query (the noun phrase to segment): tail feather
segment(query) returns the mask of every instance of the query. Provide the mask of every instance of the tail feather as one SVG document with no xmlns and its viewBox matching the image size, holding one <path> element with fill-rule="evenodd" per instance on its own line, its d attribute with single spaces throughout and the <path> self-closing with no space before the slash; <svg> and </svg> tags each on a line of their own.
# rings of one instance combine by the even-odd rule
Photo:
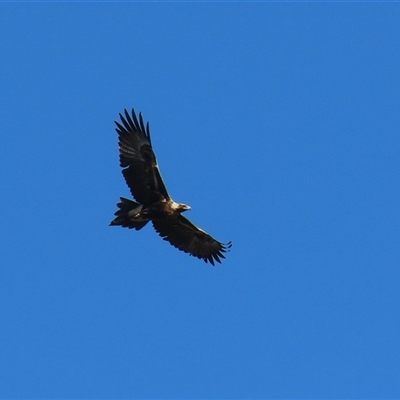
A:
<svg viewBox="0 0 400 400">
<path fill-rule="evenodd" d="M 120 197 L 121 202 L 117 203 L 118 209 L 115 213 L 116 218 L 110 222 L 110 226 L 114 226 L 116 225 L 129 228 L 130 229 L 140 230 L 148 223 L 149 219 L 141 215 L 142 205 L 138 203 L 128 199 Z"/>
</svg>

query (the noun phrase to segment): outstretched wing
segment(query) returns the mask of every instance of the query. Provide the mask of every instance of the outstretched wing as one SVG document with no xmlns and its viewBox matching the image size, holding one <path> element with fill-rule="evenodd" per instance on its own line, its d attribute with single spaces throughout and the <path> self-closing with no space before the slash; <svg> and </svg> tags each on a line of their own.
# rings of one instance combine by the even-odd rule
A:
<svg viewBox="0 0 400 400">
<path fill-rule="evenodd" d="M 115 120 L 117 126 L 116 130 L 119 136 L 120 166 L 124 168 L 122 172 L 129 188 L 132 194 L 137 201 L 142 204 L 147 204 L 164 199 L 170 199 L 160 174 L 155 155 L 152 149 L 150 137 L 149 123 L 145 126 L 141 112 L 138 121 L 134 109 L 132 109 L 132 118 L 126 109 L 125 112 L 125 117 L 119 113 L 122 125 Z"/>
<path fill-rule="evenodd" d="M 163 239 L 169 242 L 175 247 L 200 259 L 203 259 L 206 263 L 209 262 L 214 266 L 214 261 L 221 262 L 220 259 L 226 257 L 222 254 L 230 250 L 231 242 L 225 245 L 217 241 L 201 229 L 197 227 L 186 218 L 180 214 L 162 219 L 151 220 L 155 229 Z"/>
</svg>

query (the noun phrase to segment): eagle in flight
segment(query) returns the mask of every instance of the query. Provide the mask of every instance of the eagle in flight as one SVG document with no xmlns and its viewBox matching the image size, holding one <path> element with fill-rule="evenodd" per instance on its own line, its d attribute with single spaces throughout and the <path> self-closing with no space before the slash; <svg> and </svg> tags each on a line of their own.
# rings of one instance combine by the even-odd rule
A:
<svg viewBox="0 0 400 400">
<path fill-rule="evenodd" d="M 140 231 L 150 220 L 158 234 L 176 248 L 213 265 L 215 261 L 220 263 L 225 254 L 231 247 L 231 242 L 225 244 L 221 243 L 199 228 L 182 215 L 183 212 L 192 209 L 188 205 L 174 202 L 168 193 L 160 173 L 156 158 L 151 145 L 149 123 L 145 126 L 141 112 L 138 119 L 133 108 L 131 116 L 125 109 L 125 116 L 119 114 L 122 123 L 115 121 L 119 138 L 119 144 L 120 164 L 124 178 L 136 202 L 122 197 L 117 205 L 118 209 L 115 214 L 115 219 L 109 224 L 112 226 L 117 225 Z"/>
</svg>

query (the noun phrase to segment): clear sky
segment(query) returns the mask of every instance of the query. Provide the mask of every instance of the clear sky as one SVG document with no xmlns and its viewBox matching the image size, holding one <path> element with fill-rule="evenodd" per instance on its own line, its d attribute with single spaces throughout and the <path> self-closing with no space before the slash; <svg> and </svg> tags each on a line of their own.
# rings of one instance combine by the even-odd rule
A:
<svg viewBox="0 0 400 400">
<path fill-rule="evenodd" d="M 222 3 L 0 3 L 0 106 L 1 246 L 0 291 L 0 398 L 400 398 L 400 3 Z M 130 195 L 121 173 L 114 121 L 124 109 L 134 107 L 150 123 L 152 140 L 164 180 L 174 200 L 192 205 L 186 216 L 221 242 L 234 242 L 222 265 L 213 267 L 170 246 L 149 225 L 140 232 L 109 226 L 119 197 Z"/>
</svg>

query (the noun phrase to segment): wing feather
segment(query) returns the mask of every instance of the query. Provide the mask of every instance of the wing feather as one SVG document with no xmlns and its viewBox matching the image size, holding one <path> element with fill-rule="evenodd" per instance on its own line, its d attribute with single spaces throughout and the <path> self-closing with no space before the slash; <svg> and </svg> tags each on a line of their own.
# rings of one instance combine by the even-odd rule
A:
<svg viewBox="0 0 400 400">
<path fill-rule="evenodd" d="M 223 245 L 201 229 L 197 227 L 186 218 L 180 214 L 160 219 L 156 219 L 152 221 L 154 227 L 157 233 L 165 240 L 180 250 L 190 254 L 195 257 L 201 259 L 214 265 L 214 261 L 221 263 L 221 258 L 225 258 L 224 253 L 230 250 L 231 242 Z"/>
<path fill-rule="evenodd" d="M 124 116 L 120 114 L 121 123 L 114 121 L 117 127 L 116 130 L 119 136 L 120 164 L 123 169 L 122 173 L 133 196 L 140 204 L 148 204 L 165 199 L 170 199 L 159 170 L 156 158 L 151 145 L 149 123 L 145 126 L 141 112 L 138 119 L 133 108 L 131 114 L 125 109 Z"/>
</svg>

